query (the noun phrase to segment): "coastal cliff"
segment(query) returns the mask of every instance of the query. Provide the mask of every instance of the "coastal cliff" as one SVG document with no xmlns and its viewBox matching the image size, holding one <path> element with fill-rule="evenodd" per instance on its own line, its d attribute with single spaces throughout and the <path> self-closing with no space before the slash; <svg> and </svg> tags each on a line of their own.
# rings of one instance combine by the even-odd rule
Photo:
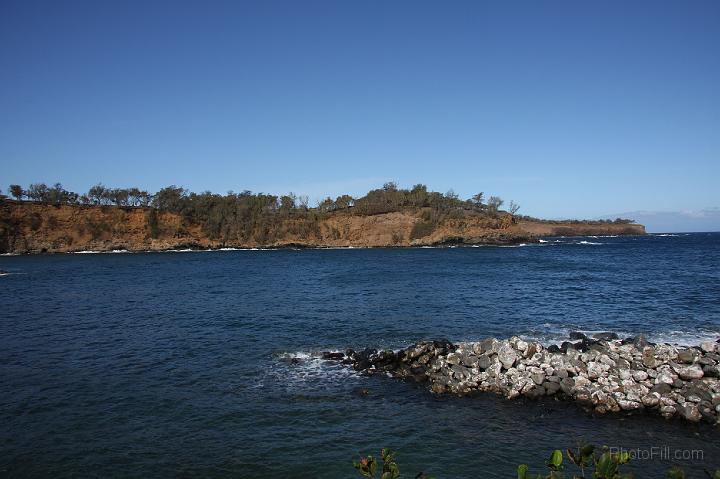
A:
<svg viewBox="0 0 720 479">
<path fill-rule="evenodd" d="M 644 235 L 643 225 L 605 222 L 563 222 L 520 219 L 506 212 L 481 216 L 471 211 L 457 210 L 439 215 L 431 208 L 411 208 L 380 214 L 361 214 L 351 209 L 320 214 L 312 212 L 301 215 L 278 215 L 270 220 L 255 221 L 241 231 L 209 231 L 201 224 L 176 213 L 147 207 L 94 206 L 86 205 L 51 205 L 35 202 L 7 200 L 0 205 L 0 253 L 56 253 L 80 251 L 154 251 L 187 248 L 209 249 L 226 248 L 341 247 L 397 247 L 459 244 L 474 245 L 500 245 L 536 242 L 543 236 L 612 235 Z"/>
</svg>

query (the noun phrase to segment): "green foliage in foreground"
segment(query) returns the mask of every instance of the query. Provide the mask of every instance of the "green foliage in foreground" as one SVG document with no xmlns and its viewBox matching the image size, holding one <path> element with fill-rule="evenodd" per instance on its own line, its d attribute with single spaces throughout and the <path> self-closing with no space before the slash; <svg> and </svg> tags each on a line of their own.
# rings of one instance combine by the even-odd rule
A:
<svg viewBox="0 0 720 479">
<path fill-rule="evenodd" d="M 580 471 L 568 476 L 574 479 L 633 479 L 633 474 L 620 472 L 621 466 L 630 461 L 630 456 L 628 452 L 611 453 L 608 447 L 604 446 L 598 454 L 593 445 L 584 445 L 574 449 L 566 449 L 567 460 Z M 369 455 L 353 462 L 355 469 L 364 477 L 372 479 L 397 479 L 401 477 L 399 468 L 394 459 L 395 453 L 385 449 L 381 449 L 382 468 L 378 477 L 378 462 L 373 456 Z M 548 471 L 547 475 L 530 473 L 528 464 L 520 464 L 517 469 L 517 479 L 566 479 L 563 451 L 554 449 L 545 463 Z M 686 475 L 682 469 L 674 465 L 666 474 L 666 479 L 685 479 Z M 711 479 L 720 479 L 720 469 L 712 473 L 706 469 L 706 476 Z M 414 479 L 432 479 L 421 472 Z"/>
<path fill-rule="evenodd" d="M 358 472 L 364 477 L 372 479 L 397 479 L 401 477 L 399 468 L 394 459 L 395 452 L 383 448 L 380 454 L 383 462 L 379 477 L 377 475 L 378 461 L 371 455 L 362 458 L 358 461 L 354 461 L 353 465 Z M 433 479 L 421 472 L 415 476 L 415 479 Z"/>
<path fill-rule="evenodd" d="M 586 445 L 575 450 L 567 449 L 567 456 L 569 461 L 580 469 L 580 475 L 572 474 L 574 479 L 590 477 L 597 479 L 627 479 L 632 478 L 631 474 L 620 473 L 620 466 L 629 462 L 630 456 L 627 452 L 611 453 L 605 446 L 600 454 L 595 453 L 595 447 L 591 445 Z M 563 452 L 555 449 L 545 463 L 548 470 L 548 475 L 530 473 L 528 465 L 522 463 L 517 470 L 517 479 L 559 479 L 564 478 Z M 592 470 L 592 475 L 586 476 L 586 471 L 589 475 Z"/>
</svg>

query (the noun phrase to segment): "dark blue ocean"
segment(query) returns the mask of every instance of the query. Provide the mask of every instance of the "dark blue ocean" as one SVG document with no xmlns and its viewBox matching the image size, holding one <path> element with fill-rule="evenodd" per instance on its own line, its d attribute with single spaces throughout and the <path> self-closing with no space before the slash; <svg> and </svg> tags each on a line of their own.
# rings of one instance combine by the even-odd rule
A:
<svg viewBox="0 0 720 479">
<path fill-rule="evenodd" d="M 555 238 L 539 246 L 415 249 L 278 250 L 115 254 L 82 254 L 0 257 L 0 269 L 11 273 L 0 278 L 0 477 L 135 477 L 354 478 L 351 460 L 383 446 L 394 448 L 406 478 L 422 470 L 439 478 L 513 478 L 519 462 L 541 466 L 551 449 L 571 447 L 581 440 L 636 449 L 702 450 L 702 457 L 680 462 L 698 477 L 703 467 L 720 467 L 720 432 L 717 428 L 643 416 L 595 416 L 559 401 L 507 401 L 491 395 L 461 398 L 435 397 L 417 385 L 378 377 L 363 377 L 315 358 L 320 351 L 367 347 L 398 348 L 420 340 L 442 338 L 458 341 L 518 335 L 549 341 L 564 339 L 570 330 L 618 332 L 622 335 L 646 334 L 651 340 L 686 344 L 720 337 L 720 233 L 663 236 Z M 673 461 L 659 457 L 631 462 L 641 477 L 660 477 Z M 289 357 L 306 358 L 297 365 Z"/>
</svg>

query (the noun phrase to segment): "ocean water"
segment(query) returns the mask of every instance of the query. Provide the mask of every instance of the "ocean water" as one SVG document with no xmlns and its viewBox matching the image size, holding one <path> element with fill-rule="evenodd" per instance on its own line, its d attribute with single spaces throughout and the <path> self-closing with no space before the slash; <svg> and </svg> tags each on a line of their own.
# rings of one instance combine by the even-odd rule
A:
<svg viewBox="0 0 720 479">
<path fill-rule="evenodd" d="M 656 456 L 631 462 L 631 469 L 645 477 L 658 477 L 674 461 L 699 477 L 703 468 L 720 467 L 720 432 L 717 428 L 646 416 L 595 416 L 559 400 L 508 401 L 489 394 L 475 397 L 435 397 L 418 385 L 380 377 L 361 377 L 343 367 L 316 359 L 320 351 L 367 347 L 399 348 L 420 340 L 442 338 L 458 341 L 519 335 L 549 342 L 565 339 L 569 330 L 615 331 L 623 335 L 643 333 L 652 340 L 686 344 L 720 337 L 720 233 L 635 237 L 552 238 L 541 244 L 516 247 L 225 251 L 0 257 L 0 269 L 11 273 L 0 278 L 0 477 L 146 477 L 355 478 L 351 460 L 385 446 L 397 450 L 401 470 L 410 478 L 422 470 L 439 478 L 514 477 L 516 465 L 525 461 L 539 469 L 551 449 L 571 447 L 580 441 L 695 456 L 689 461 Z"/>
</svg>

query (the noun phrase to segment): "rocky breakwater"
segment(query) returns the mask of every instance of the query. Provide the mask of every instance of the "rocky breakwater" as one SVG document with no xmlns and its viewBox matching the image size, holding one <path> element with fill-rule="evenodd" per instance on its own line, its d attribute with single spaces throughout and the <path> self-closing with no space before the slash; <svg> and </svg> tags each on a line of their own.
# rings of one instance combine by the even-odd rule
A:
<svg viewBox="0 0 720 479">
<path fill-rule="evenodd" d="M 465 395 L 477 392 L 494 392 L 510 399 L 522 397 L 535 398 L 550 396 L 575 402 L 599 413 L 627 411 L 645 411 L 662 415 L 667 418 L 678 417 L 694 422 L 720 423 L 720 343 L 704 342 L 700 346 L 683 348 L 670 345 L 649 343 L 642 337 L 620 340 L 612 333 L 601 333 L 589 338 L 579 332 L 570 336 L 576 341 L 545 347 L 540 343 L 514 337 L 508 340 L 488 339 L 473 343 L 453 344 L 445 340 L 418 343 L 399 351 L 349 350 L 344 353 L 325 353 L 325 359 L 341 361 L 364 374 L 380 374 L 417 381 L 426 385 L 433 393 Z"/>
</svg>

